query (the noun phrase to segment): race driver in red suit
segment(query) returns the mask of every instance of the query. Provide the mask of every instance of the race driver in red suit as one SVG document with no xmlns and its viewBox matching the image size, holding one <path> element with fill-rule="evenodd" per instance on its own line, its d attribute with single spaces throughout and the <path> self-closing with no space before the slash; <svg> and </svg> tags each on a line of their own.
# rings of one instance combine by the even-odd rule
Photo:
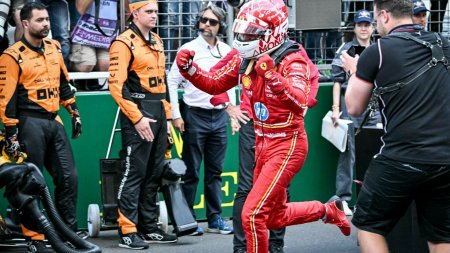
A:
<svg viewBox="0 0 450 253">
<path fill-rule="evenodd" d="M 342 209 L 342 204 L 338 199 L 334 202 L 323 204 L 319 201 L 297 202 L 286 203 L 286 188 L 304 163 L 307 153 L 307 138 L 304 126 L 304 117 L 303 113 L 307 106 L 311 88 L 311 75 L 307 61 L 298 50 L 298 46 L 287 38 L 288 13 L 283 0 L 261 0 L 249 2 L 242 6 L 233 26 L 233 30 L 237 35 L 233 43 L 239 54 L 234 56 L 225 66 L 213 73 L 203 72 L 192 60 L 194 55 L 193 51 L 182 50 L 178 53 L 176 61 L 183 76 L 200 89 L 211 94 L 219 94 L 240 83 L 249 97 L 252 106 L 256 139 L 254 185 L 245 202 L 242 214 L 242 223 L 246 236 L 248 253 L 268 253 L 268 229 L 277 229 L 290 225 L 312 222 L 322 218 L 325 222 L 337 225 L 344 235 L 350 235 L 350 225 Z"/>
</svg>

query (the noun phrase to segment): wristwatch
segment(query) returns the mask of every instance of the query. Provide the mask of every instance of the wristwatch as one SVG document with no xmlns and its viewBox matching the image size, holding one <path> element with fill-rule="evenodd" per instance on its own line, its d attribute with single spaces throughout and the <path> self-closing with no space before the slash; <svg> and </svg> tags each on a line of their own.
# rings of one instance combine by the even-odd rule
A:
<svg viewBox="0 0 450 253">
<path fill-rule="evenodd" d="M 354 73 L 355 75 L 356 70 L 353 72 L 351 68 L 348 72 L 348 76 L 351 77 Z"/>
</svg>

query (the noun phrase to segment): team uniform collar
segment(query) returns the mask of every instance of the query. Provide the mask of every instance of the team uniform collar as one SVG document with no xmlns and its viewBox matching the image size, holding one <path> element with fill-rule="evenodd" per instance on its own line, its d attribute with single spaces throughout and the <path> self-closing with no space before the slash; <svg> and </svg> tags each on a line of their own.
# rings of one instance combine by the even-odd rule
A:
<svg viewBox="0 0 450 253">
<path fill-rule="evenodd" d="M 129 30 L 130 29 L 138 35 L 143 40 L 149 45 L 153 45 L 157 43 L 155 39 L 152 35 L 150 31 L 149 34 L 149 40 L 145 39 L 145 38 L 137 26 L 132 22 L 131 22 L 129 26 Z"/>
<path fill-rule="evenodd" d="M 26 40 L 25 36 L 22 36 L 21 41 L 23 44 L 32 50 L 38 53 L 43 55 L 45 51 L 45 43 L 43 39 L 40 47 L 36 47 L 31 44 L 31 43 Z"/>
</svg>

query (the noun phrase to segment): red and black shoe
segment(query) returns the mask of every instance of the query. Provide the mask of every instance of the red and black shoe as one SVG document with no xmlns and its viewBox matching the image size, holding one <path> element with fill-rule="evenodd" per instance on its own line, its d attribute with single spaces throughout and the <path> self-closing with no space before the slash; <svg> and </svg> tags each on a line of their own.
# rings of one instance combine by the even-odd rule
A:
<svg viewBox="0 0 450 253">
<path fill-rule="evenodd" d="M 343 206 L 342 201 L 338 199 L 332 202 L 328 203 L 325 204 L 326 210 L 324 221 L 326 223 L 333 224 L 337 226 L 345 236 L 349 236 L 351 233 L 351 227 L 347 219 Z"/>
</svg>

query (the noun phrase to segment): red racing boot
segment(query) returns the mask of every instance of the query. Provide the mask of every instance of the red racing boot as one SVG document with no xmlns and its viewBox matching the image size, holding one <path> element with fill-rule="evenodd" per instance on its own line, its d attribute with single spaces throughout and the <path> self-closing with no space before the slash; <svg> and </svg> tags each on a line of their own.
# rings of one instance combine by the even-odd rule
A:
<svg viewBox="0 0 450 253">
<path fill-rule="evenodd" d="M 341 200 L 335 200 L 335 201 L 328 203 L 325 204 L 326 210 L 325 217 L 323 218 L 325 223 L 334 224 L 338 226 L 338 227 L 345 236 L 349 236 L 351 232 L 351 228 L 344 211 L 343 210 L 343 205 Z"/>
</svg>

